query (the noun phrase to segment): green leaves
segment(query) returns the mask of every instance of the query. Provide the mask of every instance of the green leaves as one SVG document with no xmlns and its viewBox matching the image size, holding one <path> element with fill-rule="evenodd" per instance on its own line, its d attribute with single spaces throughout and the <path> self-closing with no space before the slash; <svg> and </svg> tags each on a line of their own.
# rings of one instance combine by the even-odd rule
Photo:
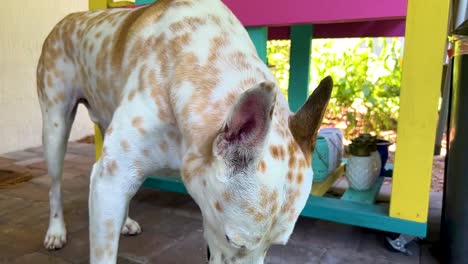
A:
<svg viewBox="0 0 468 264">
<path fill-rule="evenodd" d="M 389 130 L 396 130 L 396 124 L 398 116 L 401 73 L 402 41 L 398 38 L 368 38 L 354 39 L 317 39 L 312 41 L 311 67 L 309 87 L 310 93 L 322 78 L 328 75 L 333 76 L 335 87 L 328 108 L 326 118 L 334 123 L 343 122 L 347 126 L 344 130 L 346 138 L 356 137 L 359 133 L 379 132 Z M 286 96 L 289 76 L 289 52 L 290 42 L 285 40 L 269 41 L 267 46 L 268 62 L 276 67 L 272 70 L 283 92 Z"/>
</svg>

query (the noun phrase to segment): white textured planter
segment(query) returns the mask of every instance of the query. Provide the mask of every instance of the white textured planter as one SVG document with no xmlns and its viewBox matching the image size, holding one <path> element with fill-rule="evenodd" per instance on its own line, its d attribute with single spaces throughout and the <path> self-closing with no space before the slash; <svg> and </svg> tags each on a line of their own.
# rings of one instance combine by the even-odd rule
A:
<svg viewBox="0 0 468 264">
<path fill-rule="evenodd" d="M 375 150 L 370 156 L 364 157 L 355 156 L 351 155 L 348 159 L 346 167 L 346 171 L 345 175 L 348 182 L 350 188 L 359 191 L 364 191 L 370 189 L 374 184 L 376 179 L 379 175 L 381 163 L 379 154 Z"/>
<path fill-rule="evenodd" d="M 371 153 L 371 156 L 373 160 L 374 167 L 373 167 L 375 171 L 374 172 L 377 178 L 379 176 L 382 164 L 381 163 L 381 159 L 380 155 L 378 151 L 375 151 Z"/>
</svg>

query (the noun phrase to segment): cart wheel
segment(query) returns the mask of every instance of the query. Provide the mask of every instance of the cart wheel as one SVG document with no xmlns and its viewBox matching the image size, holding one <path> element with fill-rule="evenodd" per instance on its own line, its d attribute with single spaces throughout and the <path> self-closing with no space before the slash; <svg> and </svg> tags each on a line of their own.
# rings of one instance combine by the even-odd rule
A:
<svg viewBox="0 0 468 264">
<path fill-rule="evenodd" d="M 392 252 L 400 252 L 400 251 L 396 249 L 390 244 L 389 240 L 393 240 L 395 239 L 400 235 L 396 233 L 388 233 L 384 238 L 384 245 L 386 249 Z"/>
<path fill-rule="evenodd" d="M 414 240 L 414 237 L 395 233 L 389 233 L 389 234 L 385 236 L 384 243 L 385 246 L 389 251 L 402 253 L 406 255 L 412 255 L 412 253 L 408 250 L 406 246 L 412 241 Z"/>
</svg>

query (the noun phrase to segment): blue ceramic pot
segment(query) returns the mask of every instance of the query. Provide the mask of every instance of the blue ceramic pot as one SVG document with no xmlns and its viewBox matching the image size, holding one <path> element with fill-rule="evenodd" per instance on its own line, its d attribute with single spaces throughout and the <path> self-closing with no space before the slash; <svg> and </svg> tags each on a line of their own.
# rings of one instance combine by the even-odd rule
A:
<svg viewBox="0 0 468 264">
<path fill-rule="evenodd" d="M 386 140 L 381 139 L 377 139 L 377 143 L 376 141 L 377 147 L 377 151 L 379 152 L 381 159 L 381 164 L 382 164 L 380 172 L 380 176 L 385 176 L 385 165 L 388 159 L 389 152 L 388 151 L 388 147 L 394 143 L 392 143 Z"/>
</svg>

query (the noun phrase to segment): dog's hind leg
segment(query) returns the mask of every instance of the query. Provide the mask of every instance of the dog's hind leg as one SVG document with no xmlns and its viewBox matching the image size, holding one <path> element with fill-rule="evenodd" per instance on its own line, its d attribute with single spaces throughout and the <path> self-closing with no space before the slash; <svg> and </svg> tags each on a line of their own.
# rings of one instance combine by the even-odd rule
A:
<svg viewBox="0 0 468 264">
<path fill-rule="evenodd" d="M 63 216 L 62 205 L 62 191 L 61 186 L 64 158 L 72 124 L 75 117 L 78 102 L 68 84 L 63 74 L 54 74 L 53 70 L 44 68 L 43 65 L 39 64 L 38 73 L 38 90 L 42 114 L 42 122 L 43 126 L 42 139 L 44 150 L 44 156 L 47 164 L 48 174 L 51 178 L 51 184 L 49 194 L 50 211 L 49 220 L 49 226 L 44 241 L 44 246 L 50 250 L 59 249 L 63 247 L 66 242 L 66 230 Z"/>
<path fill-rule="evenodd" d="M 48 230 L 44 242 L 45 247 L 52 250 L 62 248 L 66 242 L 66 230 L 63 217 L 62 204 L 62 193 L 61 186 L 64 158 L 71 127 L 75 115 L 76 109 L 75 107 L 69 112 L 57 108 L 47 109 L 43 119 L 43 139 L 44 153 L 47 164 L 48 174 L 51 178 L 51 183 L 49 195 L 50 211 L 50 217 Z"/>
</svg>

